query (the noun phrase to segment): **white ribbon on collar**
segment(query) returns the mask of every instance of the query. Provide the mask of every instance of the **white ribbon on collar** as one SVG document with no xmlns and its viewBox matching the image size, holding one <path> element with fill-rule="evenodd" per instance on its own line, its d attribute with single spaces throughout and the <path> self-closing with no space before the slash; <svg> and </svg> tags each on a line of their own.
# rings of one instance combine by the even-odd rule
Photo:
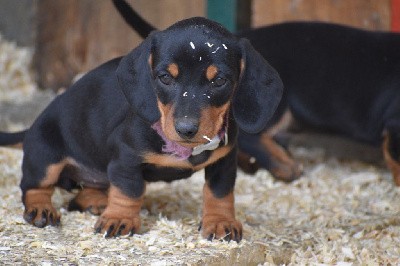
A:
<svg viewBox="0 0 400 266">
<path fill-rule="evenodd" d="M 194 156 L 198 155 L 204 151 L 207 150 L 214 150 L 218 148 L 221 141 L 221 138 L 217 135 L 207 143 L 194 147 L 192 151 L 192 156 Z M 224 137 L 224 145 L 227 145 L 228 143 L 228 136 L 227 132 L 225 132 Z"/>
</svg>

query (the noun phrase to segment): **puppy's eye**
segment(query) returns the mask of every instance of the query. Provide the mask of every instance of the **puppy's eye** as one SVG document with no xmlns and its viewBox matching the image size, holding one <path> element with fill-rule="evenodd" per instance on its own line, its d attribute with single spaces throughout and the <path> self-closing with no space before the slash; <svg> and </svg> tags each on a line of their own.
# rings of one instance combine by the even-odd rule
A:
<svg viewBox="0 0 400 266">
<path fill-rule="evenodd" d="M 219 77 L 218 77 L 211 82 L 213 86 L 217 87 L 221 87 L 221 86 L 225 85 L 225 84 L 227 80 L 223 78 Z"/>
<path fill-rule="evenodd" d="M 173 78 L 168 74 L 164 74 L 159 76 L 158 75 L 159 80 L 164 84 L 167 85 L 171 85 L 173 82 Z"/>
</svg>

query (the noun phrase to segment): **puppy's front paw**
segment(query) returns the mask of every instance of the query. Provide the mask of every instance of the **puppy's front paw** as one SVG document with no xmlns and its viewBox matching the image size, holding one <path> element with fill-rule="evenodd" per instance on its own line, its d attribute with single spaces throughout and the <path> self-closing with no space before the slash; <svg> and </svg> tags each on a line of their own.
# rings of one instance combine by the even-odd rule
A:
<svg viewBox="0 0 400 266">
<path fill-rule="evenodd" d="M 95 233 L 104 233 L 106 238 L 115 236 L 116 237 L 123 235 L 127 235 L 131 236 L 139 231 L 141 225 L 141 221 L 139 216 L 134 216 L 119 214 L 107 211 L 107 208 L 101 216 L 100 216 L 95 225 Z"/>
<path fill-rule="evenodd" d="M 60 224 L 60 218 L 61 216 L 51 204 L 41 205 L 38 204 L 36 205 L 27 206 L 24 212 L 23 217 L 27 222 L 37 227 L 42 228 L 48 225 L 57 226 Z"/>
<path fill-rule="evenodd" d="M 131 236 L 139 231 L 141 225 L 140 214 L 141 207 L 143 203 L 143 197 L 136 198 L 132 198 L 127 196 L 120 191 L 117 187 L 111 186 L 109 190 L 108 197 L 108 204 L 106 208 L 99 218 L 95 225 L 95 233 L 104 233 L 106 237 L 125 235 L 129 234 Z"/>
<path fill-rule="evenodd" d="M 204 216 L 199 228 L 203 237 L 209 240 L 218 239 L 223 239 L 227 241 L 233 240 L 239 243 L 242 238 L 242 231 L 243 231 L 241 222 L 234 219 L 227 219 L 224 217 L 220 217 L 212 216 L 210 217 Z"/>
</svg>

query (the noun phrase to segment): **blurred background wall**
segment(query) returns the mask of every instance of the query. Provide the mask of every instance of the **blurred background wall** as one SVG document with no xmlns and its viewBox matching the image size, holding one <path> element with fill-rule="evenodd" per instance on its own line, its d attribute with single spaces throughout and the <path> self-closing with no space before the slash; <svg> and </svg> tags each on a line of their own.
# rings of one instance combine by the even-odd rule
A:
<svg viewBox="0 0 400 266">
<path fill-rule="evenodd" d="M 34 62 L 34 67 L 39 85 L 43 88 L 50 88 L 56 90 L 62 87 L 67 87 L 76 74 L 87 71 L 103 62 L 126 53 L 141 42 L 141 38 L 126 25 L 113 6 L 110 0 L 71 0 L 65 1 L 43 0 L 20 0 L 16 1 L 0 0 L 0 32 L 5 38 L 14 40 L 20 45 L 34 47 L 35 51 Z M 248 23 L 242 23 L 238 28 L 247 26 L 256 27 L 284 21 L 303 20 L 315 20 L 333 22 L 350 25 L 373 30 L 393 30 L 399 22 L 400 0 L 241 0 L 127 0 L 141 15 L 155 26 L 162 29 L 181 19 L 194 16 L 209 16 L 213 19 L 218 20 L 237 18 Z"/>
</svg>

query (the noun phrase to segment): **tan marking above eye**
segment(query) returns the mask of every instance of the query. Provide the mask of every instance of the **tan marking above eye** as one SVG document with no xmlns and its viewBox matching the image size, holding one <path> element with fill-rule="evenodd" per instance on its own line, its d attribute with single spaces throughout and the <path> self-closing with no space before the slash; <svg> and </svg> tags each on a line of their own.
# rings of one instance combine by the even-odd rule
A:
<svg viewBox="0 0 400 266">
<path fill-rule="evenodd" d="M 218 68 L 214 65 L 211 65 L 207 67 L 206 72 L 206 77 L 209 81 L 213 80 L 216 76 L 218 72 Z"/>
<path fill-rule="evenodd" d="M 169 64 L 167 69 L 169 73 L 170 73 L 172 77 L 177 78 L 177 77 L 179 74 L 179 69 L 177 64 L 176 63 L 173 63 Z"/>
</svg>

